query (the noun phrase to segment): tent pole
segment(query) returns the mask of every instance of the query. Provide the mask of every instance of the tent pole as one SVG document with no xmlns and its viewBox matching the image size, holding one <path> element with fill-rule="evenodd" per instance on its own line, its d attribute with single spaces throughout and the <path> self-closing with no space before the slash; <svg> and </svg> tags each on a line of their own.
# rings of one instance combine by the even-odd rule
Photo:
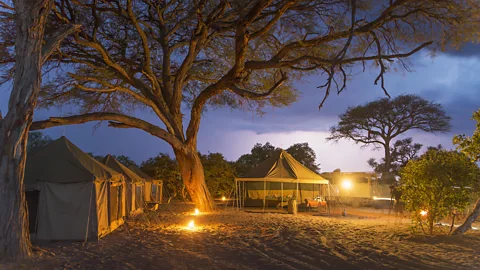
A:
<svg viewBox="0 0 480 270">
<path fill-rule="evenodd" d="M 299 195 L 298 190 L 299 185 L 297 181 L 296 190 L 296 199 L 298 204 L 299 200 L 299 196 L 297 195 Z"/>
<path fill-rule="evenodd" d="M 283 192 L 283 182 L 281 182 L 281 201 L 280 206 L 281 204 L 281 210 L 283 210 L 283 197 L 284 199 Z"/>
<path fill-rule="evenodd" d="M 266 195 L 266 181 L 264 181 L 264 192 L 263 207 L 263 212 L 265 212 Z"/>
</svg>

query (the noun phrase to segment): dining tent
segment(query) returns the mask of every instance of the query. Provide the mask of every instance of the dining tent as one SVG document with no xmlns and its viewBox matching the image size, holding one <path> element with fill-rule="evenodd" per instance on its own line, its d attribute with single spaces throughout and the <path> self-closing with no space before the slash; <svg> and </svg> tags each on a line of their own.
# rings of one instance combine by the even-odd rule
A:
<svg viewBox="0 0 480 270">
<path fill-rule="evenodd" d="M 144 207 L 144 196 L 145 180 L 117 160 L 111 155 L 108 155 L 104 158 L 103 163 L 110 168 L 121 174 L 125 177 L 124 187 L 126 200 L 126 211 L 124 216 L 129 217 L 138 213 L 142 212 Z"/>
<path fill-rule="evenodd" d="M 25 188 L 28 206 L 30 210 L 29 220 L 31 224 L 31 232 L 37 240 L 72 240 L 97 239 L 111 232 L 123 223 L 123 217 L 117 213 L 122 212 L 122 205 L 125 199 L 123 192 L 117 192 L 124 179 L 122 175 L 108 168 L 82 151 L 65 137 L 61 137 L 35 152 L 28 154 L 25 172 Z"/>
<path fill-rule="evenodd" d="M 237 194 L 236 199 L 237 205 L 241 207 L 248 206 L 261 206 L 265 207 L 282 204 L 292 198 L 296 198 L 298 202 L 302 202 L 306 199 L 314 199 L 321 195 L 326 196 L 329 190 L 328 187 L 329 181 L 324 178 L 317 173 L 307 168 L 295 159 L 283 149 L 273 152 L 272 156 L 262 162 L 250 171 L 235 180 Z"/>
<path fill-rule="evenodd" d="M 154 179 L 146 174 L 139 168 L 135 165 L 130 165 L 128 168 L 130 169 L 145 180 L 145 190 L 144 194 L 145 202 L 157 203 L 161 204 L 162 203 L 163 193 L 163 181 L 158 179 Z"/>
</svg>

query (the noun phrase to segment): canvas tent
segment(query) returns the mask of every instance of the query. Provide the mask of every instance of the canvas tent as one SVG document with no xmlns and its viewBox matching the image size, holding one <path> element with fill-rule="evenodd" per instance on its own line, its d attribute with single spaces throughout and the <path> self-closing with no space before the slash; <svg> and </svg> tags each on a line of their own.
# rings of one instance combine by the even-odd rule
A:
<svg viewBox="0 0 480 270">
<path fill-rule="evenodd" d="M 30 210 L 30 222 L 32 232 L 38 240 L 82 240 L 86 238 L 97 239 L 111 232 L 123 223 L 122 215 L 118 214 L 122 209 L 125 198 L 121 189 L 123 179 L 122 175 L 108 168 L 85 153 L 64 137 L 61 137 L 39 150 L 28 155 L 25 172 L 25 187 L 28 206 Z"/>
<path fill-rule="evenodd" d="M 295 197 L 300 203 L 305 199 L 313 199 L 320 195 L 327 195 L 329 181 L 304 166 L 284 150 L 277 150 L 271 157 L 264 161 L 241 177 L 235 179 L 237 194 L 237 205 L 242 206 L 273 206 L 286 201 L 290 198 Z"/>
<path fill-rule="evenodd" d="M 103 159 L 103 164 L 121 174 L 125 177 L 125 181 L 123 185 L 125 191 L 126 203 L 126 211 L 123 215 L 128 217 L 137 213 L 143 211 L 144 205 L 144 186 L 145 180 L 132 171 L 110 155 L 108 155 Z"/>
<path fill-rule="evenodd" d="M 163 182 L 162 180 L 154 179 L 149 176 L 142 171 L 137 166 L 133 165 L 129 166 L 129 170 L 130 169 L 145 180 L 145 193 L 144 191 L 145 198 L 145 202 L 162 203 L 163 193 Z"/>
</svg>

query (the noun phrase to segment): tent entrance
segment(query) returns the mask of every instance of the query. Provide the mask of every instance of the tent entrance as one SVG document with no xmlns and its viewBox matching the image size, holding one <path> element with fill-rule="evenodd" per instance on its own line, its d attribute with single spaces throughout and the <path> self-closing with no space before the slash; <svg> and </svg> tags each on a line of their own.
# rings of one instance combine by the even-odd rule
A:
<svg viewBox="0 0 480 270">
<path fill-rule="evenodd" d="M 29 222 L 29 232 L 32 233 L 36 233 L 37 216 L 38 210 L 39 197 L 40 193 L 37 189 L 32 191 L 27 191 L 25 192 L 28 210 Z"/>
</svg>

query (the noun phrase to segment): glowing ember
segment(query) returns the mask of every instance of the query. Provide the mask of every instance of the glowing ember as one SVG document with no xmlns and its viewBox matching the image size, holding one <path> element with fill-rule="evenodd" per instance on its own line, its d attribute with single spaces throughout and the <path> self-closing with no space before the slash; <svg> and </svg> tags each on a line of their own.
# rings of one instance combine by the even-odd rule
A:
<svg viewBox="0 0 480 270">
<path fill-rule="evenodd" d="M 426 216 L 428 212 L 426 210 L 422 210 L 421 212 L 420 210 L 420 215 L 422 216 Z"/>
<path fill-rule="evenodd" d="M 195 226 L 194 222 L 192 219 L 188 224 L 188 228 L 191 229 L 193 229 Z"/>
<path fill-rule="evenodd" d="M 224 195 L 222 198 L 222 201 L 225 201 L 226 199 L 226 197 Z"/>
<path fill-rule="evenodd" d="M 199 215 L 200 211 L 197 209 L 195 209 L 194 214 L 195 215 Z"/>
</svg>

